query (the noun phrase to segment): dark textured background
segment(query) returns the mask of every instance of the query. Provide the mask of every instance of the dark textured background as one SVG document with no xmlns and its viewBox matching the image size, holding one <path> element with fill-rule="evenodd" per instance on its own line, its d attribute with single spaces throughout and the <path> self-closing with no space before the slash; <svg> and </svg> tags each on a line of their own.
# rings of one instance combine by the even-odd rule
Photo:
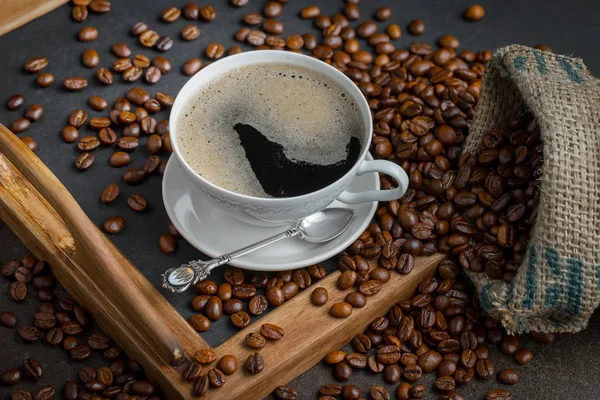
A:
<svg viewBox="0 0 600 400">
<path fill-rule="evenodd" d="M 142 47 L 128 33 L 132 24 L 142 19 L 161 35 L 168 34 L 175 38 L 175 46 L 165 54 L 173 63 L 173 72 L 163 77 L 155 87 L 141 84 L 152 93 L 163 91 L 175 95 L 187 78 L 180 73 L 180 67 L 185 60 L 202 55 L 207 44 L 216 41 L 228 47 L 234 44 L 233 36 L 244 13 L 260 11 L 267 0 L 251 0 L 249 5 L 241 9 L 230 8 L 227 0 L 212 0 L 218 15 L 216 21 L 209 24 L 200 22 L 201 37 L 193 42 L 182 42 L 178 32 L 189 22 L 181 19 L 169 26 L 159 21 L 160 12 L 169 5 L 182 6 L 185 1 L 135 0 L 113 0 L 113 12 L 103 15 L 92 15 L 81 25 L 70 19 L 71 6 L 65 6 L 19 29 L 0 38 L 0 121 L 6 125 L 22 115 L 24 108 L 12 113 L 3 106 L 10 94 L 21 93 L 26 97 L 26 105 L 38 103 L 44 107 L 46 115 L 25 134 L 33 137 L 39 145 L 38 155 L 62 181 L 92 219 L 98 223 L 115 214 L 123 215 L 129 224 L 124 232 L 111 238 L 116 244 L 151 281 L 158 286 L 161 273 L 166 267 L 199 257 L 198 251 L 180 240 L 178 252 L 170 256 L 161 253 L 156 245 L 158 234 L 166 232 L 168 219 L 162 206 L 159 177 L 153 177 L 142 186 L 130 187 L 121 181 L 122 170 L 110 168 L 106 163 L 111 149 L 96 149 L 96 162 L 89 171 L 82 173 L 74 168 L 75 146 L 64 144 L 58 136 L 73 109 L 87 108 L 91 117 L 104 114 L 89 110 L 85 104 L 90 95 L 100 95 L 112 104 L 117 97 L 123 96 L 130 86 L 122 82 L 105 88 L 97 83 L 94 71 L 82 67 L 78 59 L 85 48 L 94 48 L 100 52 L 102 66 L 111 66 L 115 58 L 110 52 L 110 46 L 119 40 L 128 44 L 135 54 L 140 53 L 152 58 L 160 53 Z M 426 33 L 418 39 L 433 44 L 440 35 L 451 34 L 459 38 L 463 48 L 472 50 L 491 49 L 514 43 L 530 45 L 545 43 L 556 51 L 582 57 L 593 73 L 600 73 L 600 58 L 595 41 L 600 35 L 600 2 L 586 1 L 502 0 L 481 2 L 487 14 L 484 20 L 474 23 L 465 22 L 460 15 L 471 2 L 431 0 L 411 1 L 363 0 L 360 7 L 362 17 L 370 17 L 377 7 L 388 4 L 393 10 L 393 17 L 386 23 L 396 22 L 404 28 L 412 18 L 422 18 L 427 25 Z M 535 351 L 535 359 L 530 365 L 519 368 L 522 382 L 510 389 L 517 399 L 597 399 L 600 386 L 595 371 L 596 345 L 600 322 L 597 315 L 590 328 L 579 335 L 562 337 L 554 346 L 530 345 Z M 40 384 L 22 383 L 29 390 L 44 384 L 59 384 L 75 376 L 81 365 L 70 360 L 65 352 L 42 345 L 26 346 L 19 340 L 16 331 L 0 328 L 0 370 L 18 366 L 25 357 L 36 357 L 46 366 L 46 374 Z M 292 382 L 303 398 L 315 398 L 319 385 L 333 381 L 328 367 L 318 365 Z M 51 88 L 41 89 L 35 85 L 35 78 L 22 70 L 24 62 L 40 54 L 51 59 L 47 71 L 55 74 L 56 82 Z M 311 21 L 301 21 L 297 16 L 299 10 L 311 3 L 303 0 L 294 0 L 284 6 L 284 13 L 279 19 L 285 23 L 285 34 L 314 32 Z M 11 309 L 30 319 L 40 302 L 32 295 L 23 303 L 15 306 L 8 296 L 8 283 L 0 282 L 0 311 Z M 6 227 L 0 225 L 0 262 L 25 255 L 26 251 Z M 487 390 L 501 386 L 493 379 L 484 382 L 476 380 L 460 390 L 470 399 L 482 399 Z M 225 317 L 203 336 L 214 346 L 234 333 Z M 84 76 L 91 81 L 90 87 L 79 93 L 67 93 L 61 85 L 62 80 L 71 76 Z M 141 214 L 132 212 L 124 202 L 130 193 L 140 193 L 149 199 L 151 209 Z M 382 378 L 363 371 L 355 373 L 352 382 L 360 387 L 366 399 L 369 386 L 383 383 Z M 122 193 L 118 201 L 110 206 L 100 203 L 99 196 L 103 188 L 109 183 L 119 183 Z M 100 31 L 99 39 L 89 44 L 76 41 L 77 30 L 86 25 L 96 26 Z M 186 318 L 192 312 L 186 304 L 193 295 L 167 296 Z M 342 0 L 319 2 L 323 13 L 331 15 L 342 10 Z M 132 166 L 141 167 L 147 155 L 144 147 L 134 152 Z M 498 370 L 513 365 L 509 358 L 500 355 L 493 358 Z M 405 33 L 396 46 L 406 46 L 414 39 Z M 0 399 L 8 398 L 8 389 L 0 386 Z M 99 365 L 104 362 L 96 355 L 93 362 Z M 438 398 L 432 390 L 425 398 Z M 428 375 L 424 383 L 430 383 L 433 377 Z M 81 135 L 93 133 L 82 128 Z"/>
</svg>

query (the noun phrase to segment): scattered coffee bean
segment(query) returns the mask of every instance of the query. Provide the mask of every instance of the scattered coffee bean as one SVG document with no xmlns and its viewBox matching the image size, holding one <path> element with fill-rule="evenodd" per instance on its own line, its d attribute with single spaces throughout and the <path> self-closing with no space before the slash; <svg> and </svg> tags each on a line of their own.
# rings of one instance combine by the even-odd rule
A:
<svg viewBox="0 0 600 400">
<path fill-rule="evenodd" d="M 48 64 L 48 59 L 45 57 L 34 57 L 26 62 L 24 66 L 24 68 L 27 72 L 32 73 L 36 73 L 40 71 L 45 68 Z"/>
<path fill-rule="evenodd" d="M 69 78 L 64 80 L 63 84 L 66 89 L 70 91 L 78 91 L 84 89 L 88 84 L 87 80 L 85 78 L 77 77 L 72 77 L 74 78 Z"/>
<path fill-rule="evenodd" d="M 38 121 L 43 115 L 44 111 L 41 105 L 37 104 L 31 104 L 26 110 L 24 116 L 28 121 L 34 122 Z"/>
<path fill-rule="evenodd" d="M 177 247 L 175 239 L 172 235 L 168 234 L 164 234 L 159 236 L 158 244 L 161 251 L 166 254 L 169 254 L 174 253 Z"/>
<path fill-rule="evenodd" d="M 116 216 L 108 218 L 104 223 L 103 226 L 104 231 L 111 234 L 117 234 L 121 232 L 125 229 L 126 225 L 125 219 L 123 217 L 117 216 Z"/>
<path fill-rule="evenodd" d="M 216 359 L 216 353 L 211 349 L 202 349 L 200 350 L 199 350 L 195 353 L 194 358 L 198 363 L 203 364 L 209 364 L 215 361 Z"/>
<path fill-rule="evenodd" d="M 54 82 L 55 78 L 54 77 L 51 73 L 40 73 L 36 79 L 36 81 L 39 87 L 44 88 L 51 86 Z"/>
<path fill-rule="evenodd" d="M 251 374 L 257 374 L 263 371 L 264 367 L 264 360 L 261 354 L 259 353 L 255 353 L 250 355 L 247 359 L 245 364 L 246 368 L 247 371 Z"/>
<path fill-rule="evenodd" d="M 425 25 L 423 21 L 421 20 L 412 20 L 409 24 L 407 30 L 408 28 L 409 33 L 414 36 L 419 36 L 423 34 L 425 30 Z"/>
<path fill-rule="evenodd" d="M 106 204 L 111 203 L 118 197 L 120 190 L 119 192 L 119 187 L 115 184 L 109 184 L 104 190 L 101 195 L 101 201 Z"/>
<path fill-rule="evenodd" d="M 464 14 L 464 18 L 470 21 L 478 21 L 484 18 L 485 15 L 485 11 L 483 7 L 479 5 L 471 5 L 465 10 Z"/>
</svg>

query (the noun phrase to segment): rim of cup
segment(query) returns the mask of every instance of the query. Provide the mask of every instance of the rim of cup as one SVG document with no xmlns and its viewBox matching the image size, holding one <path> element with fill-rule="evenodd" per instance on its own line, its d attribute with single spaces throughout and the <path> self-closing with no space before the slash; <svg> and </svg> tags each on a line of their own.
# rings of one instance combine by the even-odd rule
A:
<svg viewBox="0 0 600 400">
<path fill-rule="evenodd" d="M 355 176 L 358 168 L 364 161 L 365 157 L 369 150 L 372 133 L 372 122 L 370 109 L 367 101 L 358 87 L 353 81 L 340 71 L 320 60 L 303 54 L 269 50 L 254 50 L 226 57 L 217 61 L 202 69 L 188 80 L 180 90 L 173 105 L 169 122 L 171 144 L 177 160 L 186 174 L 199 181 L 211 191 L 219 195 L 235 199 L 239 202 L 281 206 L 320 197 L 331 190 L 331 188 L 350 175 Z M 200 86 L 197 82 L 202 80 L 207 73 L 215 73 L 216 78 L 232 70 L 249 65 L 264 63 L 279 63 L 296 65 L 324 75 L 336 82 L 354 101 L 362 117 L 363 127 L 363 136 L 361 140 L 361 151 L 356 162 L 350 170 L 330 184 L 318 190 L 298 196 L 288 197 L 258 197 L 241 194 L 218 186 L 202 176 L 189 166 L 179 150 L 176 127 L 176 120 L 182 108 L 192 94 L 196 92 Z M 224 68 L 224 64 L 229 64 Z"/>
</svg>

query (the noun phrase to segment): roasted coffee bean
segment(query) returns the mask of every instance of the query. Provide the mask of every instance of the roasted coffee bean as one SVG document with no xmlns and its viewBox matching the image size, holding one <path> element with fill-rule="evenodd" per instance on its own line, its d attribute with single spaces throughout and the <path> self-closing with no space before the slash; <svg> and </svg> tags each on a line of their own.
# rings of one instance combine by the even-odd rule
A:
<svg viewBox="0 0 600 400">
<path fill-rule="evenodd" d="M 231 316 L 231 320 L 234 326 L 239 329 L 243 329 L 249 325 L 251 321 L 250 317 L 247 312 L 242 311 L 238 311 L 240 312 L 233 313 Z"/>
<path fill-rule="evenodd" d="M 114 167 L 122 167 L 128 165 L 130 162 L 131 158 L 129 154 L 124 152 L 114 152 L 109 159 L 109 161 L 110 165 Z"/>
<path fill-rule="evenodd" d="M 111 9 L 111 4 L 109 0 L 92 0 L 89 5 L 89 7 L 93 12 L 98 13 L 106 13 L 110 11 Z"/>
<path fill-rule="evenodd" d="M 423 34 L 425 30 L 425 25 L 423 21 L 421 20 L 413 20 L 409 23 L 408 28 L 408 30 L 410 34 L 415 36 L 419 36 Z"/>
<path fill-rule="evenodd" d="M 198 363 L 203 364 L 209 364 L 215 361 L 216 359 L 216 353 L 211 349 L 202 349 L 195 352 L 194 358 Z"/>
<path fill-rule="evenodd" d="M 310 7 L 303 8 L 300 12 L 300 14 L 301 18 L 305 19 L 309 19 L 314 18 L 320 15 L 320 11 L 319 7 L 315 6 L 308 6 Z"/>
<path fill-rule="evenodd" d="M 117 216 L 116 216 L 108 218 L 104 223 L 103 226 L 104 231 L 111 234 L 117 234 L 121 232 L 125 229 L 126 225 L 125 219 L 123 217 Z"/>
<path fill-rule="evenodd" d="M 161 36 L 155 46 L 156 48 L 157 49 L 164 52 L 170 50 L 170 49 L 173 45 L 173 39 L 169 36 Z"/>
<path fill-rule="evenodd" d="M 33 274 L 30 268 L 27 268 L 21 261 L 21 266 L 17 268 L 14 272 L 13 277 L 19 282 L 26 284 L 30 282 L 31 282 Z"/>
<path fill-rule="evenodd" d="M 185 63 L 184 64 L 182 68 L 182 71 L 184 75 L 189 76 L 193 75 L 198 72 L 201 68 L 202 66 L 202 62 L 200 59 L 196 58 L 192 58 Z"/>
<path fill-rule="evenodd" d="M 36 381 L 42 378 L 43 374 L 43 368 L 39 361 L 32 358 L 26 358 L 22 363 L 21 368 L 26 378 L 33 381 Z"/>
<path fill-rule="evenodd" d="M 9 128 L 12 132 L 16 134 L 21 133 L 29 129 L 31 125 L 30 121 L 28 119 L 24 118 L 19 118 L 15 120 L 10 124 Z"/>
<path fill-rule="evenodd" d="M 210 383 L 207 375 L 202 375 L 195 381 L 193 389 L 193 394 L 196 396 L 200 397 L 204 395 L 209 389 Z"/>
<path fill-rule="evenodd" d="M 44 111 L 41 105 L 37 104 L 31 104 L 26 110 L 24 116 L 26 119 L 32 122 L 38 121 L 43 115 Z"/>
<path fill-rule="evenodd" d="M 4 326 L 6 328 L 15 328 L 18 322 L 18 317 L 13 313 L 9 311 L 5 311 L 5 312 L 0 313 L 0 325 Z"/>
<path fill-rule="evenodd" d="M 479 376 L 484 379 L 491 377 L 494 373 L 494 367 L 492 363 L 489 359 L 480 359 L 482 360 L 478 360 L 476 364 L 475 369 L 478 375 Z"/>
<path fill-rule="evenodd" d="M 54 82 L 55 80 L 54 76 L 50 73 L 40 73 L 36 79 L 36 81 L 39 87 L 44 88 L 51 86 Z"/>
<path fill-rule="evenodd" d="M 327 384 L 322 386 L 321 386 L 319 390 L 319 393 L 324 396 L 329 396 L 334 398 L 337 396 L 341 395 L 341 386 L 336 384 Z"/>
<path fill-rule="evenodd" d="M 36 73 L 40 71 L 45 68 L 48 64 L 48 60 L 46 57 L 40 56 L 42 57 L 35 57 L 29 60 L 25 63 L 24 68 L 27 72 L 32 73 Z"/>
<path fill-rule="evenodd" d="M 284 400 L 294 400 L 298 399 L 298 394 L 295 389 L 294 389 L 290 386 L 278 386 L 273 393 L 277 399 Z"/>
<path fill-rule="evenodd" d="M 530 362 L 533 358 L 533 354 L 530 349 L 521 348 L 515 352 L 513 357 L 515 361 L 518 365 L 524 365 Z"/>
<path fill-rule="evenodd" d="M 266 340 L 264 336 L 260 334 L 254 333 L 249 333 L 245 338 L 245 342 L 248 347 L 255 349 L 259 349 L 263 348 L 266 344 Z"/>
<path fill-rule="evenodd" d="M 112 342 L 110 338 L 103 334 L 98 333 L 94 333 L 89 336 L 87 340 L 87 344 L 94 350 L 98 351 L 102 351 L 106 350 L 112 346 Z"/>
<path fill-rule="evenodd" d="M 366 298 L 362 293 L 358 292 L 352 292 L 347 294 L 344 300 L 344 301 L 348 303 L 354 308 L 361 308 L 365 306 L 367 302 Z"/>
<path fill-rule="evenodd" d="M 340 362 L 334 366 L 333 373 L 334 378 L 339 381 L 343 382 L 348 380 L 352 377 L 353 371 L 351 367 L 347 364 L 344 362 Z"/>
<path fill-rule="evenodd" d="M 98 32 L 97 28 L 90 26 L 89 27 L 85 27 L 80 30 L 78 34 L 78 39 L 83 42 L 89 42 L 95 40 L 98 36 Z"/>
<path fill-rule="evenodd" d="M 511 369 L 503 369 L 498 375 L 498 381 L 501 383 L 508 385 L 513 385 L 519 382 L 519 376 L 517 372 L 515 370 Z"/>
<path fill-rule="evenodd" d="M 0 374 L 0 383 L 7 386 L 11 386 L 16 384 L 20 382 L 21 378 L 21 371 L 17 368 L 13 368 L 15 369 L 9 369 L 5 371 Z"/>
<path fill-rule="evenodd" d="M 210 320 L 203 315 L 197 314 L 196 315 L 192 315 L 188 320 L 190 324 L 196 331 L 201 332 L 205 332 L 209 330 L 211 325 Z M 195 311 L 200 311 L 198 310 L 197 310 L 193 307 Z"/>
<path fill-rule="evenodd" d="M 275 20 L 268 20 L 263 23 L 261 28 L 264 32 L 269 33 L 273 35 L 279 35 L 283 33 L 284 26 L 282 25 L 284 24 L 279 21 Z M 283 39 L 280 39 L 280 41 L 281 45 L 276 47 L 283 47 L 284 43 Z M 269 42 L 266 44 L 270 44 Z"/>
<path fill-rule="evenodd" d="M 253 297 L 252 297 L 249 303 L 249 312 L 253 315 L 259 315 L 263 313 L 266 309 L 268 306 L 268 302 L 266 297 L 262 295 L 259 294 Z"/>
<path fill-rule="evenodd" d="M 500 344 L 500 348 L 501 352 L 507 355 L 514 355 L 519 348 L 519 340 L 518 338 L 514 336 L 510 336 L 506 335 L 507 336 L 504 336 L 501 343 Z"/>
<path fill-rule="evenodd" d="M 261 354 L 259 353 L 254 353 L 249 356 L 246 361 L 245 366 L 247 371 L 251 374 L 257 374 L 263 371 L 264 367 L 264 360 Z"/>
<path fill-rule="evenodd" d="M 377 349 L 376 353 L 376 357 L 378 361 L 385 365 L 393 364 L 400 360 L 401 354 L 399 347 L 395 345 L 386 345 Z"/>
<path fill-rule="evenodd" d="M 340 302 L 333 304 L 329 311 L 329 313 L 332 317 L 337 318 L 345 318 L 349 317 L 352 313 L 352 307 L 349 303 L 345 302 Z"/>
<path fill-rule="evenodd" d="M 25 283 L 21 282 L 13 282 L 10 286 L 9 292 L 11 297 L 14 301 L 20 302 L 24 300 L 26 298 L 27 294 L 27 287 Z"/>
<path fill-rule="evenodd" d="M 373 295 L 379 292 L 383 286 L 382 282 L 377 280 L 370 280 L 360 285 L 358 291 L 364 295 Z"/>
<path fill-rule="evenodd" d="M 236 357 L 232 355 L 224 355 L 219 361 L 217 365 L 217 368 L 222 371 L 225 375 L 231 375 L 237 371 L 238 366 L 238 362 Z"/>
<path fill-rule="evenodd" d="M 78 342 L 76 338 L 72 336 L 69 336 L 63 339 L 62 346 L 63 350 L 70 352 L 73 349 L 77 346 L 78 346 Z"/>
<path fill-rule="evenodd" d="M 221 300 L 217 296 L 212 296 L 208 301 L 204 309 L 204 313 L 210 320 L 215 321 L 221 318 L 223 310 L 223 305 Z"/>
<path fill-rule="evenodd" d="M 260 333 L 267 339 L 272 340 L 278 340 L 284 337 L 284 329 L 276 325 L 268 323 L 262 325 L 260 329 Z"/>
<path fill-rule="evenodd" d="M 20 328 L 19 327 L 18 333 L 22 340 L 27 343 L 32 343 L 36 342 L 39 338 L 40 334 L 40 332 L 36 327 L 32 326 L 24 326 Z"/>
<path fill-rule="evenodd" d="M 19 94 L 15 94 L 10 97 L 7 102 L 7 108 L 10 110 L 15 110 L 19 108 L 24 104 L 25 100 L 23 96 Z"/>
<path fill-rule="evenodd" d="M 78 22 L 81 22 L 87 19 L 88 13 L 88 8 L 85 6 L 79 5 L 75 5 L 72 10 L 72 19 Z"/>
<path fill-rule="evenodd" d="M 74 321 L 68 321 L 63 324 L 62 327 L 63 332 L 68 335 L 76 335 L 82 332 L 83 331 L 82 327 L 78 322 Z"/>
<path fill-rule="evenodd" d="M 171 23 L 175 21 L 180 17 L 181 13 L 181 12 L 178 8 L 174 7 L 167 7 L 161 14 L 161 19 L 165 22 Z"/>
<path fill-rule="evenodd" d="M 494 389 L 496 390 L 491 390 L 486 393 L 485 400 L 512 400 L 512 396 L 510 392 L 508 390 L 500 389 Z"/>
<path fill-rule="evenodd" d="M 214 368 L 209 370 L 207 375 L 209 379 L 210 385 L 211 387 L 218 388 L 222 387 L 225 383 L 225 374 L 221 371 L 218 369 Z"/>
<path fill-rule="evenodd" d="M 112 73 L 107 68 L 103 67 L 101 67 L 96 71 L 96 75 L 99 81 L 105 85 L 109 85 L 113 83 L 114 79 Z"/>
<path fill-rule="evenodd" d="M 325 304 L 328 300 L 328 293 L 326 289 L 321 287 L 316 287 L 311 294 L 311 303 L 316 306 L 320 306 Z"/>
<path fill-rule="evenodd" d="M 206 6 L 201 6 L 199 10 L 199 15 L 202 20 L 209 22 L 213 21 L 216 17 L 216 13 L 213 7 L 209 5 L 204 5 Z"/>
<path fill-rule="evenodd" d="M 358 353 L 351 353 L 346 356 L 344 361 L 351 367 L 353 368 L 362 369 L 366 368 L 367 364 L 367 358 L 365 355 Z"/>
<path fill-rule="evenodd" d="M 145 47 L 150 48 L 155 46 L 159 40 L 160 36 L 155 31 L 151 30 L 144 30 L 138 37 L 139 41 L 141 45 Z"/>
<path fill-rule="evenodd" d="M 99 55 L 97 51 L 93 49 L 86 49 L 82 54 L 81 59 L 83 66 L 87 67 L 88 68 L 94 68 L 99 65 L 100 59 Z"/>
<path fill-rule="evenodd" d="M 485 11 L 483 7 L 475 4 L 470 6 L 465 10 L 464 14 L 464 18 L 470 21 L 478 21 L 484 18 L 485 14 Z"/>
<path fill-rule="evenodd" d="M 357 274 L 354 270 L 346 270 L 340 275 L 338 279 L 337 284 L 338 289 L 343 290 L 345 290 L 353 286 L 354 286 L 355 282 L 356 282 Z"/>
<path fill-rule="evenodd" d="M 182 10 L 182 14 L 185 19 L 190 20 L 198 20 L 199 16 L 199 7 L 194 3 L 190 2 L 185 5 Z"/>
<path fill-rule="evenodd" d="M 60 344 L 63 340 L 64 336 L 64 334 L 61 328 L 52 328 L 46 335 L 46 339 L 47 343 L 53 346 L 56 346 Z"/>
<path fill-rule="evenodd" d="M 342 399 L 349 400 L 359 400 L 360 398 L 360 389 L 357 387 L 353 385 L 345 385 L 341 387 L 341 395 Z"/>
<path fill-rule="evenodd" d="M 34 325 L 40 329 L 44 330 L 48 330 L 54 327 L 56 323 L 56 317 L 51 313 L 44 312 L 40 312 L 34 315 Z"/>
<path fill-rule="evenodd" d="M 91 153 L 85 152 L 80 154 L 79 154 L 75 161 L 75 165 L 78 170 L 83 171 L 89 169 L 92 165 L 94 161 L 94 157 Z"/>
<path fill-rule="evenodd" d="M 70 91 L 78 91 L 84 89 L 88 84 L 87 80 L 84 78 L 78 77 L 74 77 L 72 78 L 64 79 L 63 84 L 66 89 Z"/>
<path fill-rule="evenodd" d="M 327 354 L 324 359 L 323 359 L 326 364 L 336 364 L 345 360 L 346 354 L 346 353 L 340 350 L 336 350 Z"/>
</svg>

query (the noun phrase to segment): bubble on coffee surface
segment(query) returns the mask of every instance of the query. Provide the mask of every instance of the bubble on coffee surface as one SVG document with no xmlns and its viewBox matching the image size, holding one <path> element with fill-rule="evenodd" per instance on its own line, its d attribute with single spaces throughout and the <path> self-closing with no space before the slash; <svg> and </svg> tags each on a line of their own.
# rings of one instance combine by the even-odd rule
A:
<svg viewBox="0 0 600 400">
<path fill-rule="evenodd" d="M 357 106 L 338 83 L 323 75 L 304 68 L 286 64 L 259 64 L 244 67 L 225 73 L 197 90 L 185 105 L 177 122 L 179 147 L 186 162 L 197 172 L 212 183 L 222 188 L 242 194 L 258 197 L 269 197 L 254 173 L 234 126 L 239 123 L 252 126 L 269 139 L 283 146 L 285 155 L 290 160 L 322 165 L 335 164 L 347 158 L 347 146 L 352 136 L 362 139 L 364 127 Z"/>
</svg>

